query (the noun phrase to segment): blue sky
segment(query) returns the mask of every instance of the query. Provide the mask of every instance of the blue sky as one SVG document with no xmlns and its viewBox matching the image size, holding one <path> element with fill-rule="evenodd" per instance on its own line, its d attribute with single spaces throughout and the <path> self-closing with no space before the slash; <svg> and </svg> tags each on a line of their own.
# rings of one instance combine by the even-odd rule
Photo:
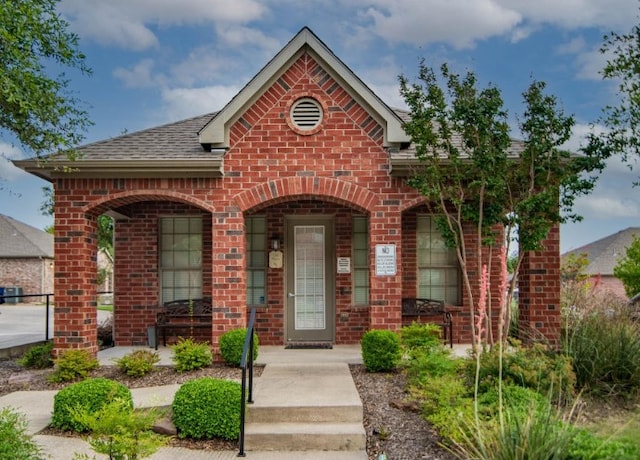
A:
<svg viewBox="0 0 640 460">
<path fill-rule="evenodd" d="M 391 107 L 405 107 L 398 91 L 398 74 L 415 77 L 421 59 L 436 69 L 445 61 L 456 72 L 474 71 L 483 85 L 494 84 L 501 89 L 514 126 L 518 124 L 515 116 L 522 111 L 520 96 L 533 79 L 547 82 L 549 91 L 559 97 L 566 113 L 575 115 L 577 122 L 570 148 L 577 148 L 590 123 L 596 122 L 602 106 L 615 102 L 615 85 L 601 80 L 599 73 L 607 58 L 598 52 L 603 34 L 613 31 L 625 33 L 638 21 L 638 0 L 393 0 L 162 0 L 61 0 L 59 10 L 80 38 L 80 45 L 94 74 L 89 78 L 69 71 L 72 91 L 84 102 L 94 124 L 86 134 L 87 143 L 221 109 L 304 25 L 310 27 L 328 47 Z M 561 248 L 563 252 L 631 226 L 640 226 L 640 189 L 630 186 L 640 175 L 640 167 L 633 171 L 616 161 L 611 161 L 594 194 L 577 201 L 576 210 L 585 217 L 582 223 L 562 225 Z M 49 184 L 14 168 L 8 160 L 28 157 L 5 133 L 0 134 L 0 212 L 41 229 L 53 221 L 38 212 L 43 198 L 41 188 Z"/>
</svg>

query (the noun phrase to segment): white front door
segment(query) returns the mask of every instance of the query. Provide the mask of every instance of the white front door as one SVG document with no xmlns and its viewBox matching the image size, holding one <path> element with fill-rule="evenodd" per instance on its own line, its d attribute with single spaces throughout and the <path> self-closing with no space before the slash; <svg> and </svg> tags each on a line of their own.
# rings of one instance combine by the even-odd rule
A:
<svg viewBox="0 0 640 460">
<path fill-rule="evenodd" d="M 333 260 L 334 255 L 333 221 L 326 218 L 322 219 L 316 218 L 311 219 L 301 218 L 288 218 L 287 234 L 288 246 L 287 257 L 287 287 L 286 291 L 287 315 L 287 342 L 334 341 L 334 282 L 335 276 Z"/>
</svg>

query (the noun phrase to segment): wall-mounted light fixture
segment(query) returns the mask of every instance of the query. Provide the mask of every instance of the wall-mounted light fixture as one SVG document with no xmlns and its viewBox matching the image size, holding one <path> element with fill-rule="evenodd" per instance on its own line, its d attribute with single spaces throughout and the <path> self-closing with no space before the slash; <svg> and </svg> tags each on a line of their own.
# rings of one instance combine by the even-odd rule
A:
<svg viewBox="0 0 640 460">
<path fill-rule="evenodd" d="M 275 235 L 273 236 L 272 237 L 270 242 L 271 244 L 271 249 L 274 250 L 279 250 L 280 248 L 280 239 Z"/>
</svg>

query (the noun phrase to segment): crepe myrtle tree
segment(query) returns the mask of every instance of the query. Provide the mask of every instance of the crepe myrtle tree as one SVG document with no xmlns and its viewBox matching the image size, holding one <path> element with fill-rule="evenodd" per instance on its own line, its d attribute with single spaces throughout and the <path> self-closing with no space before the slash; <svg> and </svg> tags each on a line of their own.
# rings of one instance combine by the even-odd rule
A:
<svg viewBox="0 0 640 460">
<path fill-rule="evenodd" d="M 410 110 L 410 119 L 403 127 L 414 143 L 419 163 L 408 182 L 425 196 L 449 247 L 455 249 L 461 270 L 463 285 L 469 300 L 470 316 L 474 318 L 475 306 L 479 304 L 468 269 L 470 265 L 480 268 L 490 264 L 492 251 L 506 243 L 505 258 L 509 253 L 509 243 L 518 243 L 518 257 L 513 264 L 516 275 L 526 251 L 538 250 L 552 226 L 565 221 L 581 219 L 572 211 L 575 198 L 593 189 L 597 175 L 591 173 L 603 169 L 602 150 L 591 144 L 577 156 L 561 148 L 571 135 L 574 117 L 564 115 L 555 96 L 545 94 L 544 82 L 533 81 L 523 94 L 524 111 L 519 117 L 519 141 L 512 145 L 512 135 L 500 90 L 494 86 L 479 88 L 476 75 L 470 71 L 463 76 L 451 72 L 446 64 L 441 67 L 439 75 L 422 61 L 417 79 L 411 83 L 404 75 L 400 77 L 401 93 Z M 492 341 L 490 298 L 485 323 L 488 338 Z M 513 276 L 507 300 L 501 306 L 504 316 L 514 289 L 517 276 Z M 473 345 L 477 345 L 477 330 L 480 326 L 471 321 Z M 481 236 L 473 240 L 464 236 L 471 232 Z M 501 343 L 505 331 L 500 329 L 497 335 Z M 468 241 L 476 241 L 473 248 L 468 246 Z M 507 328 L 508 319 L 502 323 Z"/>
<path fill-rule="evenodd" d="M 598 139 L 611 155 L 620 155 L 623 161 L 627 162 L 630 168 L 640 160 L 640 24 L 635 24 L 629 33 L 621 34 L 613 32 L 604 36 L 600 52 L 609 58 L 601 74 L 604 80 L 610 80 L 616 84 L 617 103 L 604 108 L 602 120 L 607 129 L 603 139 Z M 640 185 L 640 178 L 633 184 Z"/>
<path fill-rule="evenodd" d="M 74 156 L 73 147 L 83 139 L 83 133 L 91 123 L 85 110 L 80 107 L 80 102 L 69 89 L 69 80 L 62 70 L 76 70 L 85 75 L 92 73 L 85 61 L 85 56 L 78 50 L 78 36 L 68 30 L 70 25 L 55 10 L 59 0 L 2 0 L 0 4 L 0 137 L 11 143 L 15 138 L 27 153 L 40 157 L 53 152 L 62 152 L 70 158 Z"/>
</svg>

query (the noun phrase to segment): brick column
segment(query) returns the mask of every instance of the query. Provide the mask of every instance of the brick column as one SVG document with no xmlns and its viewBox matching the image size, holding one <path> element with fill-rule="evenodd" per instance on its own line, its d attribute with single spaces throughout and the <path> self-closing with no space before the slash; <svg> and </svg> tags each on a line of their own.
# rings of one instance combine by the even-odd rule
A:
<svg viewBox="0 0 640 460">
<path fill-rule="evenodd" d="M 74 211 L 71 205 L 66 207 L 63 199 L 59 203 L 56 195 L 54 248 L 55 254 L 54 295 L 54 347 L 56 355 L 67 349 L 85 349 L 94 355 L 98 352 L 97 333 L 97 286 L 96 282 L 97 270 L 97 217 L 84 215 Z"/>
<path fill-rule="evenodd" d="M 400 328 L 402 324 L 401 308 L 402 288 L 402 264 L 401 213 L 397 209 L 389 209 L 391 206 L 382 206 L 371 214 L 369 236 L 371 256 L 370 281 L 370 329 L 385 329 L 396 330 Z M 396 275 L 376 275 L 376 244 L 395 245 L 396 255 Z"/>
<path fill-rule="evenodd" d="M 212 285 L 213 323 L 211 343 L 214 350 L 218 350 L 218 343 L 220 335 L 229 330 L 246 326 L 247 316 L 246 296 L 245 247 L 245 237 L 244 216 L 239 209 L 225 207 L 223 212 L 215 211 L 212 217 L 213 238 L 212 271 Z"/>
<path fill-rule="evenodd" d="M 555 225 L 550 231 L 547 237 L 543 242 L 543 249 L 526 253 L 523 259 L 519 275 L 519 328 L 520 336 L 526 341 L 534 341 L 541 338 L 545 338 L 553 345 L 559 345 L 561 326 L 560 282 L 560 262 L 559 225 Z"/>
</svg>

